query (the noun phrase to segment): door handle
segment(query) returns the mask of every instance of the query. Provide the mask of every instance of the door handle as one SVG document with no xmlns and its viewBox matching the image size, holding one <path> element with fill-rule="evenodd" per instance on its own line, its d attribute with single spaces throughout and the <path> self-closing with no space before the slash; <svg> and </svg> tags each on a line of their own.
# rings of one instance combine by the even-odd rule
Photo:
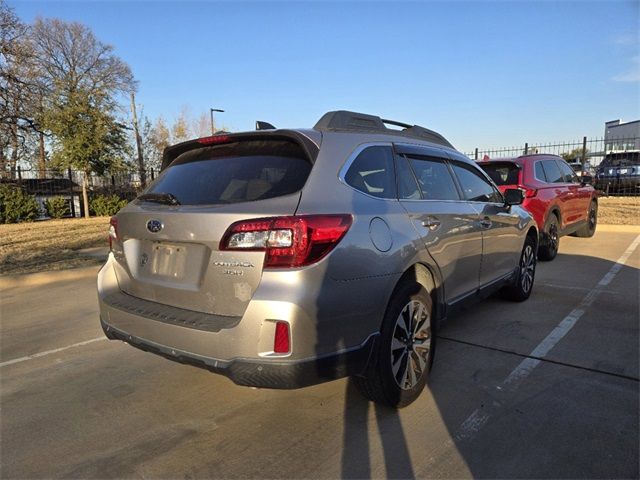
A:
<svg viewBox="0 0 640 480">
<path fill-rule="evenodd" d="M 480 225 L 484 228 L 489 228 L 493 225 L 492 224 L 491 220 L 487 217 L 483 218 L 485 219 L 480 220 Z"/>
<path fill-rule="evenodd" d="M 434 230 L 440 226 L 441 224 L 440 220 L 434 217 L 428 217 L 427 219 L 422 221 L 422 226 L 431 229 L 429 230 Z"/>
</svg>

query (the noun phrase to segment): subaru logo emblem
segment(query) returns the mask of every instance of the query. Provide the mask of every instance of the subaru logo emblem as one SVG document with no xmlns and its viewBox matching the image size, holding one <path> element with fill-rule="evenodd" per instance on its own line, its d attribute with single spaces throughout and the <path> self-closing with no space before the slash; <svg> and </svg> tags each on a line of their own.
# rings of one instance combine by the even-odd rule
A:
<svg viewBox="0 0 640 480">
<path fill-rule="evenodd" d="M 152 233 L 157 233 L 161 231 L 163 227 L 163 224 L 158 220 L 154 219 L 147 221 L 147 229 Z"/>
</svg>

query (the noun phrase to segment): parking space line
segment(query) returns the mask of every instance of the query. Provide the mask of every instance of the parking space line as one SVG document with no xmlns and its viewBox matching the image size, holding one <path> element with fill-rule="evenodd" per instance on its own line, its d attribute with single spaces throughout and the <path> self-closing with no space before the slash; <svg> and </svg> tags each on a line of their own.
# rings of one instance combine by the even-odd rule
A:
<svg viewBox="0 0 640 480">
<path fill-rule="evenodd" d="M 0 363 L 0 368 L 14 364 L 38 358 L 52 354 L 57 353 L 73 348 L 81 346 L 104 340 L 108 340 L 106 337 L 102 336 L 74 344 L 59 348 L 37 353 L 27 356 L 17 358 Z"/>
<path fill-rule="evenodd" d="M 599 294 L 608 286 L 623 267 L 640 243 L 640 235 L 638 235 L 607 273 L 602 278 L 585 296 L 582 300 L 538 345 L 507 377 L 496 389 L 503 392 L 516 390 L 519 386 L 543 360 L 544 356 L 571 330 L 592 304 Z M 501 407 L 501 403 L 496 402 L 483 409 L 478 408 L 463 422 L 452 438 L 456 441 L 463 441 L 472 439 L 482 428 L 493 414 Z"/>
</svg>

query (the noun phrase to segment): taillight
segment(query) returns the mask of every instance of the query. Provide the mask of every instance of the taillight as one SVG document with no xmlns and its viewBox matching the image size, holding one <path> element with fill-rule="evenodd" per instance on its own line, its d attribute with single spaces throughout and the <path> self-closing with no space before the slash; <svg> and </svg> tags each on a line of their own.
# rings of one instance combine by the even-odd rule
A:
<svg viewBox="0 0 640 480">
<path fill-rule="evenodd" d="M 274 339 L 274 347 L 273 349 L 274 353 L 290 353 L 290 341 L 289 324 L 279 320 L 276 324 L 276 329 Z"/>
<path fill-rule="evenodd" d="M 115 217 L 111 217 L 110 222 L 110 224 L 108 232 L 109 242 L 109 247 L 111 251 L 112 249 L 112 245 L 113 241 L 118 241 L 118 225 L 117 218 Z"/>
<path fill-rule="evenodd" d="M 526 198 L 531 198 L 536 196 L 537 194 L 537 189 L 536 189 L 521 185 L 517 187 L 524 191 L 525 197 Z"/>
<path fill-rule="evenodd" d="M 328 254 L 338 243 L 350 228 L 352 221 L 351 215 L 345 214 L 336 215 L 311 215 L 276 217 L 255 219 L 236 222 L 230 226 L 221 241 L 220 250 L 266 251 L 264 267 L 281 268 L 306 266 L 318 261 Z"/>
</svg>

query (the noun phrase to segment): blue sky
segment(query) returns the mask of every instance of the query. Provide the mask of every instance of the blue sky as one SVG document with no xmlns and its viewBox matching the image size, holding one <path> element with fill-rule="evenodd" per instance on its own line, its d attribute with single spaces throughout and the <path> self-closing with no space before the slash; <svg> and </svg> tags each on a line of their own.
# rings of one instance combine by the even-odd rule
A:
<svg viewBox="0 0 640 480">
<path fill-rule="evenodd" d="M 470 152 L 474 147 L 508 146 L 603 135 L 605 121 L 615 119 L 632 120 L 640 118 L 640 1 L 570 2 L 276 2 L 23 2 L 8 0 L 22 20 L 30 22 L 37 16 L 54 17 L 81 22 L 91 27 L 100 40 L 113 45 L 117 54 L 129 63 L 139 83 L 138 101 L 150 117 L 162 115 L 171 122 L 185 105 L 194 116 L 213 107 L 227 110 L 218 119 L 233 130 L 252 130 L 254 119 L 266 120 L 279 127 L 312 126 L 326 110 L 350 109 L 438 129 L 459 149 Z"/>
</svg>

